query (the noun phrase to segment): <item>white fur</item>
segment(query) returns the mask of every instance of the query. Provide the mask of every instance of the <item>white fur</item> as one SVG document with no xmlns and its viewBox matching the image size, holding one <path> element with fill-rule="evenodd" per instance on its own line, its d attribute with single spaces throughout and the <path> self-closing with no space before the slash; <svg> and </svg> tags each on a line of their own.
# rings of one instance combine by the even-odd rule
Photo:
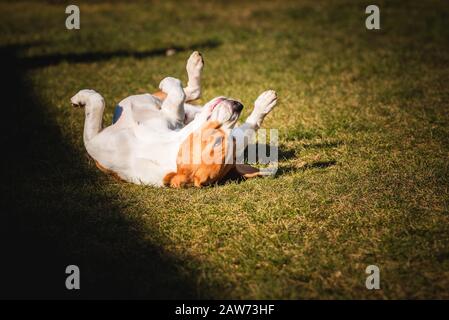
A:
<svg viewBox="0 0 449 320">
<path fill-rule="evenodd" d="M 93 158 L 103 167 L 117 173 L 120 178 L 133 183 L 157 186 L 162 186 L 165 175 L 176 170 L 176 160 L 179 149 L 183 141 L 193 132 L 197 130 L 209 119 L 220 121 L 225 129 L 238 138 L 249 135 L 260 127 L 263 119 L 274 106 L 276 102 L 276 93 L 271 90 L 262 93 L 256 101 L 254 110 L 243 125 L 233 129 L 235 122 L 229 120 L 231 110 L 230 99 L 225 100 L 217 105 L 213 110 L 211 109 L 217 98 L 213 99 L 201 108 L 184 102 L 196 99 L 201 95 L 200 77 L 203 66 L 202 56 L 197 52 L 193 52 L 187 63 L 188 83 L 187 87 L 183 89 L 179 80 L 169 77 L 162 80 L 159 88 L 168 95 L 164 101 L 150 94 L 135 95 L 125 98 L 118 104 L 122 109 L 122 114 L 115 124 L 102 129 L 102 117 L 105 105 L 104 99 L 95 90 L 81 90 L 71 99 L 72 105 L 85 106 L 84 143 L 88 153 Z"/>
</svg>

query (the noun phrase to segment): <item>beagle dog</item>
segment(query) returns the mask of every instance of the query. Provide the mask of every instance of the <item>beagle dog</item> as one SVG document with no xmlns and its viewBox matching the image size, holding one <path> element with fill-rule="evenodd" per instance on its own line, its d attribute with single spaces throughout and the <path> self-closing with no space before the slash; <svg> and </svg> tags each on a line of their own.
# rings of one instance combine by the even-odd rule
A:
<svg viewBox="0 0 449 320">
<path fill-rule="evenodd" d="M 105 103 L 103 97 L 94 90 L 84 89 L 71 98 L 72 106 L 85 107 L 85 118 L 83 138 L 87 152 L 94 160 L 99 169 L 119 179 L 133 183 L 160 186 L 180 187 L 193 185 L 199 187 L 211 184 L 221 180 L 227 174 L 233 171 L 247 178 L 266 174 L 248 165 L 235 163 L 236 156 L 243 153 L 249 140 L 261 125 L 266 115 L 273 109 L 277 101 L 276 93 L 271 90 L 265 91 L 255 101 L 254 109 L 243 125 L 235 127 L 243 107 L 239 101 L 223 96 L 214 98 L 202 107 L 188 104 L 201 96 L 200 80 L 204 63 L 201 54 L 195 51 L 188 59 L 186 68 L 188 76 L 187 86 L 183 88 L 180 80 L 170 77 L 163 79 L 159 85 L 160 91 L 153 94 L 145 94 L 129 96 L 123 100 L 116 106 L 113 119 L 113 124 L 105 128 L 102 127 L 102 119 Z"/>
</svg>

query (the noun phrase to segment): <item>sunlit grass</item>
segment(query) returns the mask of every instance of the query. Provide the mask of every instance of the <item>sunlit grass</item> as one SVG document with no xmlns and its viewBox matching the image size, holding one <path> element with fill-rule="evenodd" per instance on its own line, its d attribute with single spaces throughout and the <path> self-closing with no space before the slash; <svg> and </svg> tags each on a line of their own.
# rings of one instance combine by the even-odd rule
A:
<svg viewBox="0 0 449 320">
<path fill-rule="evenodd" d="M 165 254 L 177 258 L 175 268 L 194 283 L 196 297 L 223 298 L 448 298 L 449 274 L 448 176 L 449 134 L 448 100 L 449 56 L 449 11 L 444 1 L 414 2 L 381 2 L 382 31 L 367 31 L 364 26 L 364 2 L 289 1 L 281 2 L 201 2 L 109 3 L 81 3 L 81 31 L 67 31 L 64 27 L 64 6 L 23 2 L 2 4 L 1 45 L 34 43 L 32 47 L 21 50 L 20 55 L 26 61 L 40 56 L 104 52 L 112 53 L 110 58 L 82 62 L 60 61 L 28 69 L 26 74 L 41 104 L 60 132 L 66 144 L 80 155 L 86 155 L 82 142 L 83 113 L 70 108 L 69 98 L 80 89 L 91 88 L 101 93 L 106 101 L 105 123 L 111 123 L 114 104 L 128 95 L 153 91 L 163 77 L 170 75 L 186 81 L 185 64 L 190 50 L 178 51 L 174 56 L 157 55 L 141 58 L 114 56 L 117 51 L 141 52 L 206 43 L 200 50 L 206 61 L 203 80 L 203 102 L 219 95 L 229 95 L 242 100 L 245 106 L 243 116 L 248 115 L 258 94 L 267 89 L 276 89 L 279 97 L 278 107 L 266 120 L 265 127 L 280 129 L 280 169 L 277 177 L 196 189 L 170 190 L 119 183 L 95 171 L 94 162 L 86 156 L 80 157 L 83 169 L 76 186 L 94 182 L 80 190 L 66 181 L 64 195 L 69 197 L 72 193 L 99 207 L 91 216 L 108 216 L 103 202 L 110 198 L 91 196 L 89 192 L 112 196 L 119 206 L 121 215 L 137 222 L 142 240 L 158 247 Z M 121 255 L 121 247 L 113 239 L 101 238 L 74 250 L 88 269 L 92 250 L 110 247 L 110 255 Z M 84 204 L 70 207 L 51 195 L 62 186 L 52 182 L 43 204 L 37 204 L 39 210 L 56 206 L 75 221 Z M 370 291 L 365 288 L 365 269 L 370 263 L 380 266 L 382 291 Z M 48 222 L 60 241 L 87 241 L 74 236 L 66 240 L 57 220 Z M 129 277 L 142 296 L 154 288 Z M 101 225 L 103 229 L 117 228 L 116 237 L 120 238 L 120 225 Z M 65 174 L 63 169 L 55 181 L 64 180 Z M 137 257 L 133 263 L 145 272 Z M 146 255 L 139 246 L 137 254 Z"/>
</svg>

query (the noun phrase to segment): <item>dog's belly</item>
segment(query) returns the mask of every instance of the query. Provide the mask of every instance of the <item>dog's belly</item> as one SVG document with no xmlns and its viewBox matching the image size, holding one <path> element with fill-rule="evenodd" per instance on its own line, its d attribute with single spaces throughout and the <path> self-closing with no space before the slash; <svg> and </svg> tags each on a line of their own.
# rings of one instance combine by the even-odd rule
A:
<svg viewBox="0 0 449 320">
<path fill-rule="evenodd" d="M 106 169 L 111 173 L 126 181 L 138 184 L 144 184 L 162 186 L 165 175 L 177 169 L 176 161 L 182 139 L 178 131 L 181 128 L 174 129 L 170 127 L 166 119 L 161 113 L 160 107 L 162 102 L 158 98 L 148 94 L 130 96 L 122 100 L 117 106 L 112 125 L 106 128 L 86 145 L 87 152 L 98 162 L 99 167 Z M 191 106 L 193 117 L 197 111 L 196 107 Z"/>
<path fill-rule="evenodd" d="M 176 170 L 176 159 L 179 147 L 178 143 L 171 141 L 160 141 L 160 143 L 154 144 L 141 144 L 137 146 L 135 150 L 133 150 L 133 156 L 130 163 L 133 174 L 132 178 L 133 182 L 138 183 L 160 186 L 163 186 L 163 178 L 170 172 Z"/>
<path fill-rule="evenodd" d="M 179 137 L 175 131 L 158 129 L 143 125 L 123 128 L 114 125 L 106 128 L 86 145 L 87 151 L 98 163 L 102 167 L 108 170 L 123 180 L 138 184 L 146 184 L 158 186 L 162 186 L 164 176 L 170 172 L 176 170 L 176 159 L 179 148 Z"/>
</svg>

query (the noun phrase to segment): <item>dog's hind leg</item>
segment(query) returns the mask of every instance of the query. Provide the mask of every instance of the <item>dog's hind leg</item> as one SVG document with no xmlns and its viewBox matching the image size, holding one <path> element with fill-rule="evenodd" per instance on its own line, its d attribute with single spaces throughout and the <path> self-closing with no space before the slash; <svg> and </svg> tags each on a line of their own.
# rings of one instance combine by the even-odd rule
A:
<svg viewBox="0 0 449 320">
<path fill-rule="evenodd" d="M 187 87 L 183 88 L 186 96 L 186 102 L 193 101 L 199 99 L 201 95 L 201 75 L 204 64 L 204 61 L 202 56 L 198 51 L 194 51 L 190 56 L 188 60 L 186 65 L 186 69 L 188 77 Z"/>
<path fill-rule="evenodd" d="M 186 69 L 188 77 L 188 81 L 187 86 L 183 88 L 185 95 L 185 102 L 195 101 L 201 97 L 201 75 L 204 64 L 203 59 L 201 55 L 198 51 L 194 51 L 187 60 Z M 167 96 L 167 92 L 161 91 L 151 94 L 163 101 Z"/>
<path fill-rule="evenodd" d="M 105 106 L 105 102 L 102 96 L 94 90 L 85 89 L 80 91 L 70 99 L 73 106 L 78 107 L 85 107 L 85 120 L 83 136 L 84 140 L 85 145 L 102 130 L 102 122 L 103 114 Z"/>
<path fill-rule="evenodd" d="M 170 77 L 165 77 L 161 82 L 159 86 L 160 89 L 167 94 L 166 98 L 162 101 L 161 110 L 164 115 L 169 122 L 171 126 L 176 127 L 180 127 L 184 126 L 185 112 L 183 104 L 185 100 L 185 94 L 182 87 L 180 80 Z"/>
</svg>

